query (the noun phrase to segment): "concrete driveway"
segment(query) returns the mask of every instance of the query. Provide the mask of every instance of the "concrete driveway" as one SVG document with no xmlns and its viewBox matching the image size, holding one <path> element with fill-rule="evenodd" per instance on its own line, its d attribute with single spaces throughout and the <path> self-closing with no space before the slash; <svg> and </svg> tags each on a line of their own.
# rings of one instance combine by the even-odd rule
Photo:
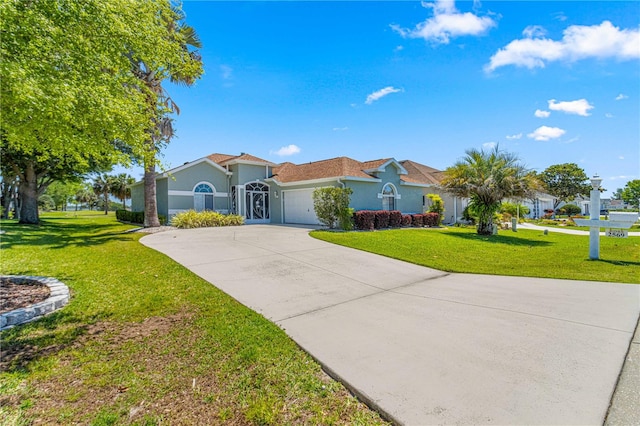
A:
<svg viewBox="0 0 640 426">
<path fill-rule="evenodd" d="M 309 229 L 271 225 L 167 231 L 143 237 L 142 243 L 166 254 L 254 310 L 280 325 L 294 340 L 351 389 L 399 423 L 415 425 L 424 424 L 602 424 L 640 313 L 640 286 L 593 282 L 521 278 L 447 273 L 319 241 L 308 236 Z"/>
</svg>

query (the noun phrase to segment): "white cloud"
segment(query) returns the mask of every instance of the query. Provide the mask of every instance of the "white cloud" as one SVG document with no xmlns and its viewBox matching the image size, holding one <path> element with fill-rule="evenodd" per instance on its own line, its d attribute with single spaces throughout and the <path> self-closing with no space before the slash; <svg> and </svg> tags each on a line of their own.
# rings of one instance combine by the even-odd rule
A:
<svg viewBox="0 0 640 426">
<path fill-rule="evenodd" d="M 526 27 L 523 31 L 523 35 L 527 38 L 537 38 L 544 37 L 547 33 L 547 31 L 541 26 L 535 25 L 534 25 Z"/>
<path fill-rule="evenodd" d="M 522 133 L 518 133 L 518 134 L 511 135 L 507 135 L 506 138 L 506 139 L 511 140 L 516 140 L 521 139 L 523 135 Z"/>
<path fill-rule="evenodd" d="M 290 156 L 298 153 L 302 151 L 301 150 L 297 145 L 291 144 L 290 145 L 282 147 L 278 150 L 274 152 L 275 151 L 271 151 L 271 154 L 274 154 L 280 156 Z"/>
<path fill-rule="evenodd" d="M 588 116 L 590 115 L 588 111 L 594 108 L 586 99 L 581 99 L 573 101 L 564 101 L 558 102 L 554 99 L 548 100 L 548 105 L 549 109 L 557 111 L 562 111 L 569 114 L 574 114 L 582 116 Z"/>
<path fill-rule="evenodd" d="M 331 130 L 336 131 L 346 131 L 350 129 L 347 127 L 335 127 Z"/>
<path fill-rule="evenodd" d="M 620 160 L 624 160 L 626 158 L 624 156 L 620 156 L 618 157 Z"/>
<path fill-rule="evenodd" d="M 530 35 L 522 39 L 514 40 L 498 51 L 490 59 L 490 63 L 485 66 L 485 72 L 491 72 L 500 67 L 510 65 L 532 68 L 544 68 L 546 63 L 560 60 L 572 62 L 588 58 L 615 58 L 619 60 L 628 60 L 640 58 L 640 29 L 621 29 L 612 25 L 611 21 L 604 21 L 599 25 L 587 26 L 573 25 L 564 30 L 562 40 L 557 41 L 539 36 L 540 31 L 525 31 L 525 35 Z"/>
<path fill-rule="evenodd" d="M 396 52 L 402 51 L 404 48 L 404 46 L 400 45 L 399 45 L 393 50 Z"/>
<path fill-rule="evenodd" d="M 233 73 L 233 69 L 230 66 L 226 65 L 222 64 L 224 65 L 220 65 L 220 67 L 221 75 L 224 80 L 228 80 L 232 78 Z"/>
<path fill-rule="evenodd" d="M 484 149 L 491 150 L 495 148 L 498 144 L 495 142 L 486 142 L 488 143 L 484 143 L 482 146 Z"/>
<path fill-rule="evenodd" d="M 388 86 L 384 88 L 372 93 L 367 96 L 365 103 L 369 105 L 378 100 L 388 95 L 394 93 L 401 92 L 404 90 L 402 89 L 395 88 L 391 86 Z"/>
<path fill-rule="evenodd" d="M 434 16 L 417 25 L 413 30 L 401 28 L 399 25 L 391 25 L 391 28 L 397 32 L 403 37 L 408 38 L 422 38 L 426 40 L 444 44 L 449 44 L 450 38 L 461 36 L 470 35 L 477 36 L 483 34 L 496 24 L 490 17 L 480 17 L 470 12 L 462 13 L 458 12 L 455 7 L 455 1 L 451 0 L 439 0 L 434 3 L 424 3 L 424 6 L 433 9 Z"/>
<path fill-rule="evenodd" d="M 626 95 L 621 93 L 622 94 L 617 95 L 615 99 L 616 101 L 626 99 L 629 97 Z"/>
<path fill-rule="evenodd" d="M 565 130 L 555 127 L 542 126 L 538 128 L 533 132 L 528 134 L 527 136 L 532 139 L 539 141 L 549 141 L 547 140 L 558 138 L 565 134 L 566 132 Z"/>
<path fill-rule="evenodd" d="M 542 118 L 548 118 L 550 115 L 550 113 L 551 112 L 538 109 L 534 112 L 535 117 Z"/>
<path fill-rule="evenodd" d="M 605 113 L 605 117 L 608 118 L 613 118 L 614 116 L 613 114 L 609 113 Z"/>
</svg>

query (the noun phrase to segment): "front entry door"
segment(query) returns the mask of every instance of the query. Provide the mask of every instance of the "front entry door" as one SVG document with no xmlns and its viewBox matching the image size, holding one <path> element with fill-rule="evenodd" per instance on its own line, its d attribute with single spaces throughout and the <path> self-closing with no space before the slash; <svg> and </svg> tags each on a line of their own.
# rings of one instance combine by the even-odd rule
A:
<svg viewBox="0 0 640 426">
<path fill-rule="evenodd" d="M 245 218 L 247 223 L 270 223 L 269 206 L 269 187 L 261 183 L 251 183 L 245 185 L 245 193 L 246 211 Z"/>
</svg>

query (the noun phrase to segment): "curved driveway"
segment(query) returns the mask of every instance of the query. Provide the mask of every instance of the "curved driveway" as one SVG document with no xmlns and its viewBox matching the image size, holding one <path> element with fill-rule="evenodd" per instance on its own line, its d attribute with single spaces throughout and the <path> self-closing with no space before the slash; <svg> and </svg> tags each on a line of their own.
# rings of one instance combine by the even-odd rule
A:
<svg viewBox="0 0 640 426">
<path fill-rule="evenodd" d="M 409 424 L 602 424 L 637 322 L 640 309 L 640 286 L 607 283 L 446 273 L 316 240 L 308 236 L 308 228 L 268 225 L 250 226 L 167 231 L 143 237 L 142 243 L 164 253 L 251 308 L 280 325 L 292 339 L 323 364 L 326 370 L 396 422 Z"/>
</svg>

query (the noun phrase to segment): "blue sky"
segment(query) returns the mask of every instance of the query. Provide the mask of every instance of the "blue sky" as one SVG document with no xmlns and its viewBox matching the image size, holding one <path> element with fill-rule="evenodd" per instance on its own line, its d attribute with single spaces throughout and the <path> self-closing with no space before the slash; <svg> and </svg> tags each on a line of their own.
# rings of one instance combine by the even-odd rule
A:
<svg viewBox="0 0 640 426">
<path fill-rule="evenodd" d="M 185 1 L 183 7 L 189 23 L 201 37 L 205 75 L 192 87 L 166 87 L 182 111 L 176 119 L 177 136 L 164 151 L 165 167 L 174 167 L 215 152 L 234 154 L 245 152 L 276 162 L 301 163 L 346 155 L 361 161 L 382 158 L 409 159 L 444 170 L 471 148 L 490 148 L 494 145 L 518 155 L 528 167 L 540 171 L 553 164 L 576 162 L 590 176 L 598 172 L 608 193 L 640 175 L 640 2 L 636 1 L 482 1 L 420 1 L 245 2 Z"/>
</svg>

